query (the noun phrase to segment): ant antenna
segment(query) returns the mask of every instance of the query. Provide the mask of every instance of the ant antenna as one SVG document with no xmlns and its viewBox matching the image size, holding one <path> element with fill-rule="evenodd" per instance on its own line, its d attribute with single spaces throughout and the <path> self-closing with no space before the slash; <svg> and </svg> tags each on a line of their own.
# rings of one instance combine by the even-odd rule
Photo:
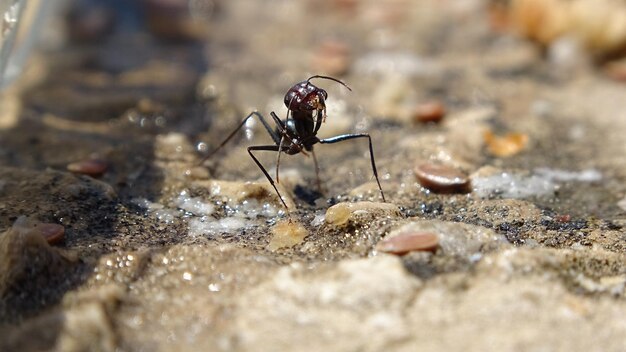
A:
<svg viewBox="0 0 626 352">
<path fill-rule="evenodd" d="M 334 81 L 342 85 L 348 89 L 350 91 L 352 91 L 352 89 L 345 83 L 340 80 L 337 79 L 329 76 L 317 75 L 313 75 L 306 80 L 307 84 L 311 79 L 318 78 L 325 79 Z"/>
</svg>

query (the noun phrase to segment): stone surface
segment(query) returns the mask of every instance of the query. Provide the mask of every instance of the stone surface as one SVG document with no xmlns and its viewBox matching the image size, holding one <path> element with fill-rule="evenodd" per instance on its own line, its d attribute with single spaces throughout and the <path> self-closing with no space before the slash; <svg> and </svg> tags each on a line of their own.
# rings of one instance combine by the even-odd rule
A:
<svg viewBox="0 0 626 352">
<path fill-rule="evenodd" d="M 317 351 L 325 349 L 376 351 L 408 339 L 411 334 L 402 313 L 407 308 L 421 284 L 420 280 L 408 275 L 399 260 L 386 255 L 374 258 L 345 261 L 332 265 L 322 266 L 313 271 L 300 266 L 285 267 L 279 270 L 269 279 L 243 296 L 237 308 L 233 334 L 234 348 L 242 350 L 267 349 L 289 350 L 295 348 L 305 351 Z M 359 329 L 350 328 L 357 325 Z"/>
<path fill-rule="evenodd" d="M 414 251 L 436 251 L 439 242 L 436 234 L 424 232 L 405 232 L 394 236 L 385 238 L 376 245 L 376 250 L 388 253 L 402 255 Z"/>
</svg>

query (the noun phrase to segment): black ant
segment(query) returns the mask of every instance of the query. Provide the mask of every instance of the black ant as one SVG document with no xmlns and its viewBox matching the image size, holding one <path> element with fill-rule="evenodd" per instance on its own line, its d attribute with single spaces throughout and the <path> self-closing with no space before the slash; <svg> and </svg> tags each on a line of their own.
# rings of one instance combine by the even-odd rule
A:
<svg viewBox="0 0 626 352">
<path fill-rule="evenodd" d="M 276 183 L 279 183 L 279 168 L 281 152 L 291 155 L 301 153 L 308 157 L 308 151 L 312 154 L 316 170 L 317 186 L 321 191 L 321 183 L 319 177 L 319 166 L 312 147 L 317 143 L 324 144 L 331 144 L 357 138 L 367 138 L 369 142 L 369 149 L 372 169 L 383 201 L 386 201 L 379 180 L 375 163 L 374 154 L 370 135 L 366 133 L 352 134 L 344 134 L 320 140 L 316 135 L 326 117 L 326 107 L 325 102 L 328 97 L 327 92 L 311 83 L 312 79 L 318 78 L 332 80 L 351 90 L 344 82 L 328 76 L 314 75 L 305 80 L 294 85 L 287 92 L 284 98 L 284 102 L 288 110 L 286 120 L 281 120 L 272 110 L 270 114 L 276 125 L 276 130 L 273 130 L 262 115 L 255 111 L 249 114 L 227 138 L 212 152 L 202 159 L 201 163 L 207 160 L 219 150 L 243 127 L 247 120 L 255 116 L 259 119 L 275 143 L 275 145 L 248 146 L 248 153 L 272 185 L 284 206 L 288 208 L 272 178 L 253 153 L 253 151 L 278 151 L 276 170 Z"/>
</svg>

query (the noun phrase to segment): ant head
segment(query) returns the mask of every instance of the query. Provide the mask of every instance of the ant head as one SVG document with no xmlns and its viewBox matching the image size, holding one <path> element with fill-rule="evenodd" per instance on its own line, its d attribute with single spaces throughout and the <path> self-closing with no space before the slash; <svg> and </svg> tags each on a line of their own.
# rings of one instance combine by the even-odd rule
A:
<svg viewBox="0 0 626 352">
<path fill-rule="evenodd" d="M 351 90 L 346 84 L 339 80 L 331 77 L 326 76 L 314 75 L 309 78 L 305 81 L 300 82 L 291 87 L 286 94 L 284 98 L 284 102 L 289 111 L 315 111 L 325 110 L 325 101 L 328 97 L 328 93 L 324 90 L 311 83 L 310 80 L 316 78 L 328 79 L 339 83 Z"/>
</svg>

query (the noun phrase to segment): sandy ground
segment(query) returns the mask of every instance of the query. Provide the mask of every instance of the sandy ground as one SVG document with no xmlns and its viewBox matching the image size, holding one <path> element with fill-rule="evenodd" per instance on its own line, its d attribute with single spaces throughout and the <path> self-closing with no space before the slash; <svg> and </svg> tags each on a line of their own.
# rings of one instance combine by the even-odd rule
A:
<svg viewBox="0 0 626 352">
<path fill-rule="evenodd" d="M 75 38 L 63 47 L 35 55 L 21 81 L 0 95 L 0 230 L 0 350 L 117 351 L 416 351 L 625 351 L 626 219 L 626 116 L 624 83 L 609 79 L 600 66 L 590 64 L 584 50 L 558 54 L 493 26 L 481 1 L 236 1 L 217 2 L 196 21 L 143 9 L 150 27 L 117 22 L 114 34 L 95 31 L 91 38 Z M 246 151 L 246 146 L 273 144 L 259 122 L 251 123 L 215 156 L 199 164 L 250 111 L 285 116 L 284 94 L 292 85 L 314 74 L 327 73 L 349 83 L 352 92 L 329 80 L 313 82 L 328 91 L 328 118 L 318 134 L 323 138 L 345 133 L 371 133 L 385 204 L 373 180 L 366 140 L 315 146 L 324 189 L 318 193 L 312 157 L 282 155 L 280 189 L 291 209 L 287 212 Z M 421 187 L 413 167 L 426 162 L 444 164 L 469 175 L 472 185 L 467 194 L 440 194 Z M 436 233 L 439 243 L 436 250 L 397 256 L 376 251 L 377 242 L 405 232 Z M 498 137 L 515 132 L 527 141 L 506 158 L 490 149 L 487 131 Z M 441 101 L 447 113 L 440 123 L 417 123 L 416 107 L 428 101 Z M 93 159 L 104 160 L 107 169 L 98 177 L 68 172 L 69 164 Z M 40 223 L 61 224 L 65 230 L 64 240 L 51 246 L 42 235 Z M 276 154 L 259 152 L 261 161 L 274 176 Z"/>
</svg>

